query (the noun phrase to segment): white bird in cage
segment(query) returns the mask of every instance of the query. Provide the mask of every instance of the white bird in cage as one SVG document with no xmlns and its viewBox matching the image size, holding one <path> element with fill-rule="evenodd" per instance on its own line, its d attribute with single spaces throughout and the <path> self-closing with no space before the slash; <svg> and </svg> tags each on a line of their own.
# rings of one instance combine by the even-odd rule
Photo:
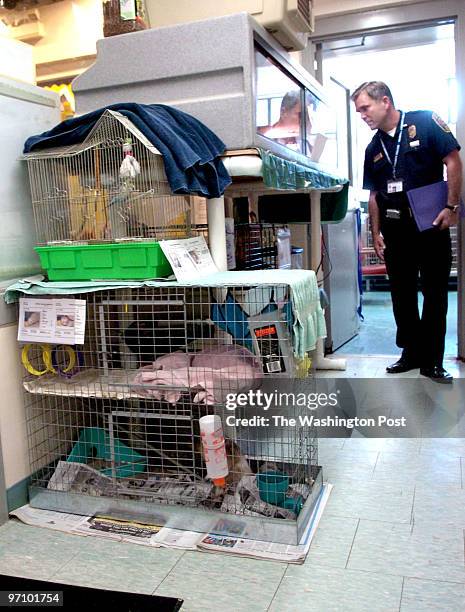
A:
<svg viewBox="0 0 465 612">
<path fill-rule="evenodd" d="M 132 143 L 133 142 L 129 140 L 123 144 L 123 150 L 124 158 L 121 164 L 120 169 L 120 178 L 130 178 L 132 179 L 139 175 L 141 171 L 140 165 L 133 155 Z"/>
</svg>

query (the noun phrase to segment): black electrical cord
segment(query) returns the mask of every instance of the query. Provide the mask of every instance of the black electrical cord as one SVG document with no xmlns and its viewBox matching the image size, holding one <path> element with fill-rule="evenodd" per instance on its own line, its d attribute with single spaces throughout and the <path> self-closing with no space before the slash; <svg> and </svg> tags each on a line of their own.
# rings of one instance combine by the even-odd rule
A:
<svg viewBox="0 0 465 612">
<path fill-rule="evenodd" d="M 321 238 L 322 250 L 322 254 L 320 262 L 315 273 L 317 276 L 319 271 L 323 264 L 324 259 L 326 256 L 328 261 L 329 269 L 326 275 L 324 275 L 322 279 L 318 281 L 318 286 L 322 286 L 325 281 L 332 273 L 333 267 L 329 254 L 328 250 L 325 243 L 324 235 L 322 232 Z"/>
</svg>

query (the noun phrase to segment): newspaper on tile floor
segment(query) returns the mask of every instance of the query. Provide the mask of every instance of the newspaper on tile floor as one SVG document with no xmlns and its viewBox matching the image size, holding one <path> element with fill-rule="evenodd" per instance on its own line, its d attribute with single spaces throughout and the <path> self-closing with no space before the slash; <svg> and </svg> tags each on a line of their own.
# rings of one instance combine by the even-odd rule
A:
<svg viewBox="0 0 465 612">
<path fill-rule="evenodd" d="M 106 516 L 81 516 L 24 506 L 11 513 L 25 523 L 75 534 L 105 537 L 114 540 L 134 543 L 156 547 L 169 547 L 188 550 L 202 550 L 210 552 L 223 552 L 237 555 L 295 563 L 303 563 L 327 500 L 331 490 L 331 485 L 325 485 L 299 545 L 286 545 L 242 538 L 238 536 L 225 536 L 209 533 L 202 533 L 180 530 L 128 520 L 122 520 Z M 143 500 L 157 499 L 157 503 L 167 503 L 167 499 L 175 499 L 184 505 L 197 505 L 199 501 L 205 502 L 210 496 L 212 484 L 208 482 L 194 484 L 188 475 L 180 482 L 179 477 L 173 478 L 166 476 L 133 479 L 127 478 L 118 482 L 86 464 L 60 461 L 48 484 L 50 490 L 109 497 L 115 496 Z M 244 476 L 236 489 L 236 499 L 225 496 L 222 507 L 224 513 L 231 511 L 230 504 L 236 509 L 239 503 L 245 514 L 249 515 L 294 518 L 293 512 L 262 502 L 250 476 Z"/>
<path fill-rule="evenodd" d="M 308 523 L 299 545 L 287 545 L 228 536 L 221 536 L 187 531 L 100 516 L 81 516 L 36 508 L 26 505 L 10 513 L 14 517 L 29 525 L 48 528 L 78 535 L 105 537 L 114 540 L 155 547 L 165 547 L 212 552 L 221 552 L 241 556 L 299 564 L 303 564 L 333 485 L 325 484 L 318 503 Z"/>
</svg>

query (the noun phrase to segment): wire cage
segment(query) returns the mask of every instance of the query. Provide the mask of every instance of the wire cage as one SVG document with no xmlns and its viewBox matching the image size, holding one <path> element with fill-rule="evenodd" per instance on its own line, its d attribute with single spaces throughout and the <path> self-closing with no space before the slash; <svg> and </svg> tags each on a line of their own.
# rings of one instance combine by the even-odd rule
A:
<svg viewBox="0 0 465 612">
<path fill-rule="evenodd" d="M 38 245 L 103 242 L 133 239 L 155 240 L 190 237 L 190 202 L 188 197 L 172 195 L 165 173 L 162 155 L 132 123 L 120 113 L 107 109 L 81 144 L 32 152 L 22 156 L 27 162 Z"/>
<path fill-rule="evenodd" d="M 265 269 L 273 269 L 277 268 L 277 239 L 276 232 L 281 226 L 265 223 L 235 224 L 235 248 L 236 270 L 242 270 Z"/>
<path fill-rule="evenodd" d="M 27 369 L 24 385 L 27 395 L 27 425 L 32 476 L 30 494 L 32 506 L 89 515 L 100 514 L 148 521 L 170 527 L 286 543 L 298 543 L 323 485 L 316 436 L 308 421 L 308 409 L 292 400 L 293 394 L 311 391 L 313 379 L 296 379 L 290 327 L 289 286 L 191 287 L 173 286 L 101 291 L 71 297 L 86 300 L 86 332 L 84 345 L 69 347 L 34 344 L 22 346 L 22 360 Z M 209 447 L 204 416 L 214 423 L 214 445 Z M 297 426 L 287 426 L 290 418 L 296 419 Z"/>
</svg>

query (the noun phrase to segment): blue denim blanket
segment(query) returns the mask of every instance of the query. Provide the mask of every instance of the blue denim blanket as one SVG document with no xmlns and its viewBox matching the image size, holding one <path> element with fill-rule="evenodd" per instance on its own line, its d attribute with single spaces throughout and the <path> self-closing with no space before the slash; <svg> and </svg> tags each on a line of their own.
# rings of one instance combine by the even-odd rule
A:
<svg viewBox="0 0 465 612">
<path fill-rule="evenodd" d="M 117 111 L 127 117 L 161 153 L 164 161 L 166 174 L 173 193 L 182 194 L 195 194 L 209 198 L 220 197 L 231 180 L 220 158 L 225 149 L 224 143 L 206 126 L 190 115 L 170 106 L 156 104 L 148 105 L 132 103 L 118 103 L 65 121 L 46 132 L 28 138 L 24 146 L 24 153 L 46 149 L 82 143 L 106 109 Z"/>
</svg>

